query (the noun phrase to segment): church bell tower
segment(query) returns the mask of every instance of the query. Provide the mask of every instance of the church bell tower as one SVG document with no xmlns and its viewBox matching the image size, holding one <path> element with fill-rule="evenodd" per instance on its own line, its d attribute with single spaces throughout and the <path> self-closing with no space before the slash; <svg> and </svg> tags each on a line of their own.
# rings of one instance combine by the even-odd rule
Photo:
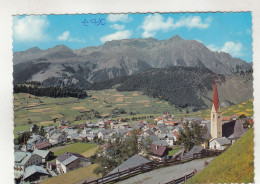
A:
<svg viewBox="0 0 260 184">
<path fill-rule="evenodd" d="M 212 139 L 218 138 L 222 137 L 222 113 L 219 106 L 219 101 L 217 87 L 217 86 L 215 81 L 213 96 L 213 100 L 211 112 L 211 135 Z"/>
</svg>

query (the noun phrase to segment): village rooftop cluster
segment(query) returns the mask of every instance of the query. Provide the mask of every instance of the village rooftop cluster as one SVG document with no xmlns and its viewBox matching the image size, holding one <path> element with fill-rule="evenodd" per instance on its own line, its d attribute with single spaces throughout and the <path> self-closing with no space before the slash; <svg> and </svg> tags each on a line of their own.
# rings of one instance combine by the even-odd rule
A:
<svg viewBox="0 0 260 184">
<path fill-rule="evenodd" d="M 19 145 L 15 145 L 15 154 L 14 171 L 16 183 L 20 183 L 28 181 L 37 183 L 42 181 L 47 178 L 59 175 L 92 164 L 90 158 L 86 158 L 78 153 L 68 152 L 58 155 L 55 160 L 54 154 L 50 149 L 54 147 L 62 146 L 68 144 L 73 144 L 78 141 L 86 143 L 91 142 L 96 144 L 102 142 L 101 146 L 104 156 L 110 149 L 108 142 L 113 142 L 118 138 L 123 139 L 127 139 L 133 130 L 138 130 L 138 145 L 144 139 L 148 138 L 151 142 L 149 155 L 144 155 L 143 151 L 127 160 L 108 174 L 111 174 L 132 167 L 149 162 L 165 160 L 176 157 L 184 157 L 195 153 L 199 153 L 206 149 L 215 150 L 225 150 L 228 146 L 233 144 L 237 140 L 246 132 L 244 125 L 244 120 L 238 119 L 238 114 L 231 117 L 222 117 L 218 99 L 217 88 L 215 84 L 211 114 L 211 120 L 205 120 L 202 118 L 189 118 L 175 119 L 173 115 L 166 113 L 161 116 L 154 118 L 154 122 L 150 123 L 145 120 L 141 120 L 137 123 L 133 124 L 118 121 L 114 121 L 110 119 L 101 119 L 94 123 L 86 121 L 85 123 L 78 125 L 71 125 L 71 122 L 67 122 L 61 121 L 58 127 L 52 126 L 48 126 L 44 127 L 44 135 L 33 133 L 28 140 L 25 139 L 23 143 Z M 184 129 L 184 123 L 195 123 L 205 128 L 204 137 L 206 141 L 201 144 L 196 146 L 188 152 L 185 152 L 183 145 L 179 143 L 180 131 Z M 253 117 L 247 117 L 246 121 L 253 125 Z M 178 152 L 170 154 L 171 150 L 175 149 L 176 147 L 180 148 Z M 28 132 L 33 132 L 36 125 L 32 125 Z M 21 135 L 27 132 L 18 132 Z"/>
</svg>

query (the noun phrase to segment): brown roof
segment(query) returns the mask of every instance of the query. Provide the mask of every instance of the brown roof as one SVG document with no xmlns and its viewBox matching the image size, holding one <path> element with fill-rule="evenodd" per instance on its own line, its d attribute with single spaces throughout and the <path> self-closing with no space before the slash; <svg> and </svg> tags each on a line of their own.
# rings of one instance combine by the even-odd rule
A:
<svg viewBox="0 0 260 184">
<path fill-rule="evenodd" d="M 151 146 L 151 150 L 154 155 L 162 156 L 167 149 L 168 148 L 164 146 L 156 145 L 152 144 Z"/>
<path fill-rule="evenodd" d="M 34 145 L 35 147 L 35 148 L 39 149 L 43 149 L 51 146 L 51 143 L 48 141 L 45 141 L 38 143 Z"/>
</svg>

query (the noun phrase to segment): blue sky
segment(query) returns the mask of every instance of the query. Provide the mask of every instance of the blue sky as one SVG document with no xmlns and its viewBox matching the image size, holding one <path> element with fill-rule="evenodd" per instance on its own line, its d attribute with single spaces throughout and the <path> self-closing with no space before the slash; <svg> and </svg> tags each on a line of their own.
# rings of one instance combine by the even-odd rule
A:
<svg viewBox="0 0 260 184">
<path fill-rule="evenodd" d="M 64 44 L 73 49 L 83 48 L 89 46 L 98 46 L 107 41 L 120 39 L 135 38 L 143 38 L 152 37 L 160 40 L 167 39 L 175 35 L 178 35 L 185 39 L 193 39 L 201 42 L 210 49 L 214 51 L 222 51 L 230 53 L 234 57 L 240 58 L 248 62 L 252 62 L 252 18 L 250 12 L 243 12 L 239 13 L 181 13 L 149 14 L 99 14 L 71 15 L 13 16 L 13 51 L 21 51 L 26 50 L 32 47 L 38 47 L 42 49 L 50 48 L 60 44 Z"/>
</svg>

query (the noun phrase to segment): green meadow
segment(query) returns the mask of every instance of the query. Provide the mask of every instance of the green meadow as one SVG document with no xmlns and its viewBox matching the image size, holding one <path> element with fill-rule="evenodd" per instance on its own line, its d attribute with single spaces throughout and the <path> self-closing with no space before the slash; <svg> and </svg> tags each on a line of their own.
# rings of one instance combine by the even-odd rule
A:
<svg viewBox="0 0 260 184">
<path fill-rule="evenodd" d="M 65 98 L 38 97 L 24 93 L 14 93 L 14 132 L 28 130 L 32 123 L 41 126 L 58 125 L 59 120 L 69 120 L 76 124 L 82 123 L 86 121 L 91 121 L 95 122 L 98 118 L 93 115 L 97 112 L 102 117 L 106 117 L 114 119 L 120 119 L 120 117 L 128 118 L 137 117 L 142 117 L 161 114 L 165 112 L 175 113 L 179 111 L 167 102 L 163 101 L 143 95 L 139 92 L 118 92 L 114 89 L 108 89 L 110 90 L 94 91 L 87 91 L 87 93 L 92 96 L 84 99 L 78 99 L 70 97 Z M 115 109 L 123 109 L 127 113 L 114 115 Z"/>
<path fill-rule="evenodd" d="M 70 97 L 65 98 L 38 97 L 24 93 L 14 93 L 14 133 L 21 131 L 29 130 L 30 124 L 36 124 L 40 126 L 58 125 L 59 120 L 71 121 L 73 125 L 88 121 L 97 122 L 98 118 L 96 115 L 106 118 L 110 118 L 114 120 L 125 119 L 131 119 L 134 123 L 139 119 L 147 119 L 150 123 L 154 119 L 149 117 L 151 116 L 155 117 L 160 115 L 164 112 L 168 112 L 175 115 L 176 118 L 189 117 L 201 117 L 206 119 L 210 119 L 210 109 L 202 110 L 190 113 L 185 113 L 181 112 L 176 108 L 165 101 L 158 99 L 149 97 L 139 92 L 119 92 L 114 89 L 107 89 L 109 90 L 93 91 L 87 91 L 90 97 L 83 99 L 79 99 Z M 244 114 L 247 116 L 253 116 L 253 99 L 249 100 L 249 101 L 236 105 L 224 108 L 222 107 L 223 117 L 229 117 L 234 114 Z M 114 112 L 122 109 L 126 112 L 122 114 Z M 16 133 L 14 137 L 17 137 Z"/>
<path fill-rule="evenodd" d="M 230 117 L 235 114 L 240 115 L 245 114 L 243 115 L 249 116 L 253 116 L 254 112 L 253 111 L 253 99 L 251 99 L 247 101 L 239 104 L 223 108 L 221 108 L 223 118 L 224 117 Z M 181 113 L 176 115 L 176 117 L 182 118 L 180 117 L 199 117 L 207 119 L 210 119 L 210 113 L 211 109 L 204 109 L 206 110 L 201 110 L 196 112 L 188 113 Z"/>
<path fill-rule="evenodd" d="M 186 183 L 254 183 L 254 143 L 253 138 L 254 140 L 254 134 L 253 129 L 251 129 L 245 134 L 226 151 L 219 156 L 214 159 L 206 168 L 197 174 Z"/>
</svg>

